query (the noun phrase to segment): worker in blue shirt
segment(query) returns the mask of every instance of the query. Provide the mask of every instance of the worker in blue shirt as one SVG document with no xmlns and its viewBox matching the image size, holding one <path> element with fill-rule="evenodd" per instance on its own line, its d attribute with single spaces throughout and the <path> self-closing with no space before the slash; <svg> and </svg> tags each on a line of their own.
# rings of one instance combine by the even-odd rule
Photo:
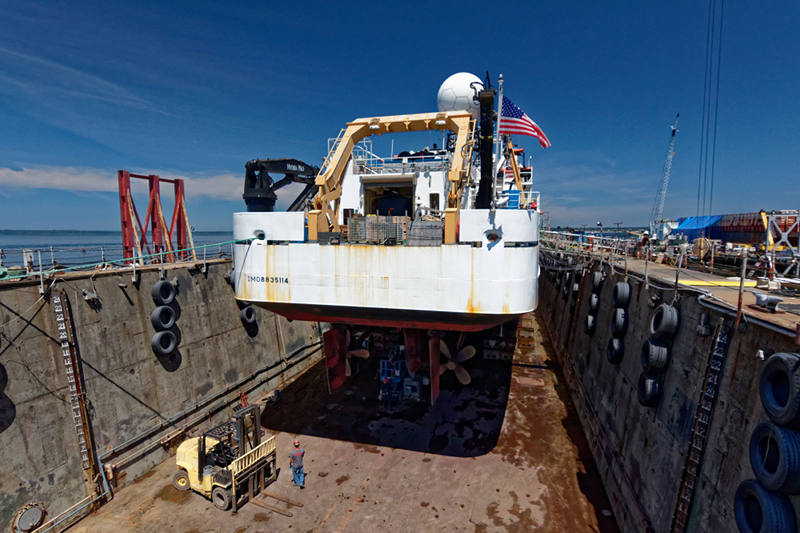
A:
<svg viewBox="0 0 800 533">
<path fill-rule="evenodd" d="M 294 444 L 295 449 L 289 457 L 290 459 L 289 465 L 292 471 L 294 484 L 302 489 L 304 488 L 304 479 L 305 475 L 303 469 L 303 459 L 305 451 L 300 446 L 299 440 L 295 440 L 293 444 Z"/>
</svg>

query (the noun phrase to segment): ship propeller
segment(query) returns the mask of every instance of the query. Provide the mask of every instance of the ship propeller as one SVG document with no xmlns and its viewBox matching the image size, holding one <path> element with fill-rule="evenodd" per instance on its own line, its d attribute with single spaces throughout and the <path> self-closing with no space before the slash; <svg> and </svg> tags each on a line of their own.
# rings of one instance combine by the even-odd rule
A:
<svg viewBox="0 0 800 533">
<path fill-rule="evenodd" d="M 469 372 L 460 364 L 473 357 L 476 353 L 474 346 L 465 346 L 459 349 L 455 356 L 452 356 L 448 347 L 444 340 L 440 338 L 440 352 L 447 358 L 447 362 L 440 366 L 440 375 L 449 370 L 453 371 L 459 382 L 463 385 L 468 385 L 472 381 Z"/>
</svg>

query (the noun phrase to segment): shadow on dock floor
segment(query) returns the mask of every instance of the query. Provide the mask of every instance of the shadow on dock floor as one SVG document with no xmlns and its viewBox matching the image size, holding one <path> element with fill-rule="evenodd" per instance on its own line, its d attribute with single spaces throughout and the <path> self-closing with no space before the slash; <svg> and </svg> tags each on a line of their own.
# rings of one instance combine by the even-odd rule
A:
<svg viewBox="0 0 800 533">
<path fill-rule="evenodd" d="M 381 446 L 460 457 L 472 457 L 491 452 L 498 440 L 507 403 L 511 370 L 511 361 L 483 360 L 477 356 L 467 363 L 472 379 L 470 386 L 461 386 L 450 373 L 442 376 L 442 389 L 437 403 L 431 407 L 425 402 L 409 403 L 390 412 L 384 411 L 378 398 L 379 384 L 371 372 L 365 372 L 354 377 L 338 391 L 329 396 L 326 388 L 324 360 L 282 391 L 280 397 L 281 409 L 265 409 L 261 423 L 270 430 L 348 441 L 370 446 Z"/>
</svg>

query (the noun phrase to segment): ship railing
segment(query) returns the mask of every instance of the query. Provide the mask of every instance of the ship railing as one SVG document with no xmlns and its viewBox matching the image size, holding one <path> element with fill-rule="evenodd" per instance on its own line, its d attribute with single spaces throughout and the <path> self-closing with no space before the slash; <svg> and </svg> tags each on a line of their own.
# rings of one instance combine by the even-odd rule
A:
<svg viewBox="0 0 800 533">
<path fill-rule="evenodd" d="M 320 167 L 319 174 L 322 175 L 327 171 L 331 161 L 337 149 L 341 142 L 345 132 L 345 128 L 342 128 L 336 138 L 328 138 L 328 153 L 323 161 L 322 165 Z"/>
<path fill-rule="evenodd" d="M 635 248 L 638 240 L 624 237 L 608 237 L 592 233 L 575 233 L 540 230 L 540 240 L 544 248 L 566 253 L 597 254 L 612 257 L 619 256 L 623 257 L 631 255 Z"/>
<path fill-rule="evenodd" d="M 525 201 L 523 202 L 519 190 L 515 187 L 512 189 L 508 189 L 497 192 L 496 197 L 496 207 L 507 209 L 524 209 L 531 208 L 540 212 L 540 192 L 531 190 L 532 187 L 523 187 Z"/>
<path fill-rule="evenodd" d="M 359 174 L 400 174 L 413 173 L 421 171 L 448 171 L 450 163 L 450 157 L 443 155 L 424 155 L 422 156 L 409 156 L 403 157 L 381 158 L 353 157 L 354 165 L 354 173 Z"/>
<path fill-rule="evenodd" d="M 351 156 L 353 162 L 354 172 L 360 174 L 379 174 L 381 169 L 384 165 L 384 159 L 373 152 L 373 147 L 370 139 L 364 139 L 355 145 Z"/>
<path fill-rule="evenodd" d="M 39 279 L 42 292 L 44 280 L 61 273 L 100 270 L 160 264 L 166 264 L 169 258 L 177 252 L 185 252 L 196 251 L 198 258 L 197 263 L 204 263 L 209 260 L 228 258 L 232 257 L 234 243 L 246 242 L 233 240 L 199 245 L 188 248 L 134 256 L 134 258 L 124 258 L 122 245 L 106 245 L 79 247 L 60 247 L 54 246 L 34 248 L 24 248 L 20 247 L 0 249 L 0 282 L 28 278 Z"/>
</svg>

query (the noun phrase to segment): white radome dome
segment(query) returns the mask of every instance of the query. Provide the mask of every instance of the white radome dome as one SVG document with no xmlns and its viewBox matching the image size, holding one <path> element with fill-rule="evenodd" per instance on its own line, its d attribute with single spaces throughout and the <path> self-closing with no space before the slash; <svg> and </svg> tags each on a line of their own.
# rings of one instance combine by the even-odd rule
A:
<svg viewBox="0 0 800 533">
<path fill-rule="evenodd" d="M 478 91 L 483 90 L 483 84 L 481 80 L 473 74 L 466 72 L 460 72 L 450 76 L 443 82 L 438 91 L 437 102 L 439 111 L 449 111 L 466 110 L 471 112 L 473 116 L 477 118 L 479 111 L 479 105 L 472 100 L 475 93 L 471 85 L 474 84 Z"/>
</svg>

